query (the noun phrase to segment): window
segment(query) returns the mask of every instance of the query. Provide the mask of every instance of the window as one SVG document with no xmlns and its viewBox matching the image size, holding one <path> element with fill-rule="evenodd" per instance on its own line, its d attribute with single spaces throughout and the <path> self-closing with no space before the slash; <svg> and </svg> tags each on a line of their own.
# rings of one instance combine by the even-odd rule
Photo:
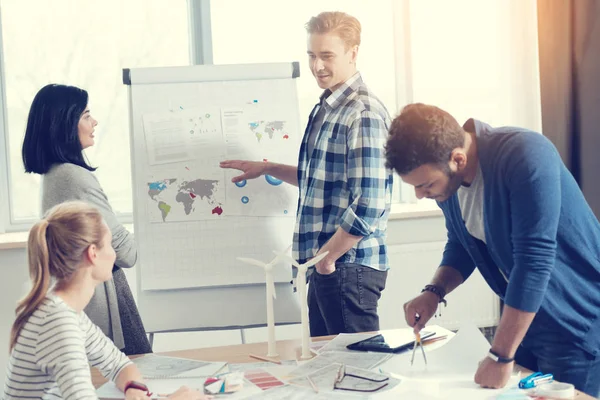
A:
<svg viewBox="0 0 600 400">
<path fill-rule="evenodd" d="M 449 112 L 461 123 L 471 117 L 481 120 L 493 126 L 511 125 L 524 127 L 541 132 L 541 107 L 539 89 L 539 72 L 537 36 L 537 13 L 535 0 L 451 0 L 419 0 L 410 2 L 410 12 L 413 101 L 434 104 Z"/>
<path fill-rule="evenodd" d="M 86 151 L 92 165 L 99 167 L 96 173 L 116 213 L 132 213 L 132 192 L 131 187 L 127 88 L 122 83 L 122 68 L 179 65 L 190 65 L 189 47 L 188 4 L 185 0 L 105 0 L 97 2 L 84 2 L 76 0 L 31 1 L 15 0 L 0 0 L 3 48 L 1 58 L 4 64 L 5 99 L 9 173 L 10 217 L 13 224 L 37 218 L 40 207 L 39 176 L 22 173 L 21 148 L 29 108 L 35 94 L 40 88 L 49 83 L 60 83 L 78 86 L 88 91 L 90 97 L 89 104 L 92 114 L 99 122 L 96 132 L 96 145 Z"/>
<path fill-rule="evenodd" d="M 251 2 L 238 0 L 220 0 L 211 2 L 211 16 L 214 64 L 300 61 L 301 73 L 297 83 L 300 109 L 300 120 L 305 123 L 322 90 L 318 88 L 308 66 L 305 23 L 312 17 L 323 11 L 343 11 L 358 18 L 362 28 L 361 42 L 357 64 L 365 81 L 386 106 L 390 114 L 394 116 L 397 110 L 394 41 L 394 31 L 393 0 L 378 0 L 374 2 L 367 2 L 363 0 L 332 0 L 325 2 L 318 0 L 295 1 L 261 0 Z M 395 201 L 399 201 L 399 192 L 395 191 Z M 230 13 L 233 8 L 236 12 Z"/>
<path fill-rule="evenodd" d="M 3 47 L 1 55 L 5 96 L 5 134 L 9 171 L 7 184 L 0 176 L 0 188 L 9 187 L 8 193 L 0 192 L 0 201 L 10 201 L 10 225 L 29 222 L 39 215 L 39 176 L 23 173 L 20 151 L 30 103 L 38 89 L 50 82 L 73 84 L 89 90 L 92 113 L 99 121 L 96 145 L 87 152 L 115 212 L 128 215 L 132 210 L 127 89 L 122 83 L 121 68 L 181 65 L 190 64 L 190 28 L 204 41 L 203 31 L 211 31 L 214 64 L 300 61 L 301 71 L 298 86 L 301 120 L 306 121 L 321 92 L 308 69 L 304 23 L 321 11 L 341 10 L 359 18 L 363 30 L 358 66 L 366 82 L 382 100 L 393 118 L 405 104 L 418 101 L 440 106 L 462 121 L 474 117 L 494 125 L 515 125 L 541 131 L 537 41 L 536 0 L 372 0 L 316 0 L 294 1 L 266 0 L 217 0 L 210 2 L 210 15 L 204 15 L 190 27 L 188 6 L 210 0 L 108 0 L 100 2 L 0 0 Z M 396 177 L 395 203 L 417 203 L 414 190 Z M 200 25 L 210 17 L 210 24 Z"/>
<path fill-rule="evenodd" d="M 323 11 L 343 11 L 359 18 L 362 26 L 362 39 L 357 64 L 365 81 L 385 104 L 392 115 L 396 109 L 393 31 L 392 0 L 378 0 L 372 3 L 361 0 L 332 0 L 325 2 L 318 0 L 291 1 L 269 0 L 248 1 L 238 0 L 218 0 L 211 2 L 211 15 L 213 50 L 213 59 L 215 64 L 275 62 L 300 61 L 300 74 L 298 81 L 298 89 L 301 121 L 306 122 L 311 111 L 322 91 L 317 85 L 308 67 L 308 58 L 306 52 L 306 32 L 304 25 L 313 16 Z"/>
</svg>

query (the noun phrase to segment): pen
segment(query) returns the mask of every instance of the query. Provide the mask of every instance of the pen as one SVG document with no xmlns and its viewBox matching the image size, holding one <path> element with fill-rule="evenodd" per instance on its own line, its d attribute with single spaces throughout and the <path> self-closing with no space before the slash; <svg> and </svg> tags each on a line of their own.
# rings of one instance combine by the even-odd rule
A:
<svg viewBox="0 0 600 400">
<path fill-rule="evenodd" d="M 265 357 L 252 354 L 249 354 L 249 357 L 260 360 L 277 364 L 281 365 L 282 364 L 281 361 L 280 361 Z"/>
<path fill-rule="evenodd" d="M 318 388 L 308 374 L 306 377 L 313 390 L 316 392 L 314 393 L 319 393 L 319 392 Z"/>
<path fill-rule="evenodd" d="M 345 375 L 345 364 L 341 364 L 337 374 L 335 383 L 341 383 Z"/>
<path fill-rule="evenodd" d="M 422 340 L 422 345 L 426 345 L 429 344 L 446 339 L 447 337 L 447 335 L 443 335 L 438 337 L 427 339 Z"/>
</svg>

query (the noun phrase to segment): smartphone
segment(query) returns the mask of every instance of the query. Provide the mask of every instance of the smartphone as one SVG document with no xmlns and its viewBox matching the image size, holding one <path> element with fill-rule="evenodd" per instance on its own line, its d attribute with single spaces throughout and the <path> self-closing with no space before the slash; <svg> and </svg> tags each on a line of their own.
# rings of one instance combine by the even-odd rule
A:
<svg viewBox="0 0 600 400">
<path fill-rule="evenodd" d="M 354 343 L 347 345 L 347 348 L 351 350 L 366 351 L 393 353 L 399 353 L 410 349 L 414 346 L 415 338 L 413 331 L 403 330 L 405 331 L 396 331 L 379 334 L 373 337 Z M 421 331 L 421 340 L 434 336 L 436 332 L 430 331 Z"/>
</svg>

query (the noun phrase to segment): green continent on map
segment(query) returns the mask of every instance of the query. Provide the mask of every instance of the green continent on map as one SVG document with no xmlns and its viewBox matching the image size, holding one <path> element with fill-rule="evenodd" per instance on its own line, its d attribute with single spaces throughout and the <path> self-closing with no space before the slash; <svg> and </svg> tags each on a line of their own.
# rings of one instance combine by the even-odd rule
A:
<svg viewBox="0 0 600 400">
<path fill-rule="evenodd" d="M 166 218 L 168 215 L 171 209 L 171 206 L 166 203 L 162 201 L 161 200 L 158 204 L 158 207 L 161 212 L 163 222 L 165 222 Z"/>
</svg>

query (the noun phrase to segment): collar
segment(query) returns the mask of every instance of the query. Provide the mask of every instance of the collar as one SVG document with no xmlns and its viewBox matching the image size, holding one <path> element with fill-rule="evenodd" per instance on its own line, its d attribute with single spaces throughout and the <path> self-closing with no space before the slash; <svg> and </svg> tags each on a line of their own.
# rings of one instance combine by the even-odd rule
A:
<svg viewBox="0 0 600 400">
<path fill-rule="evenodd" d="M 357 91 L 359 87 L 363 84 L 362 78 L 360 73 L 358 71 L 339 86 L 336 90 L 332 92 L 328 89 L 325 90 L 320 97 L 321 101 L 329 108 L 334 109 L 341 105 L 351 94 Z"/>
</svg>

